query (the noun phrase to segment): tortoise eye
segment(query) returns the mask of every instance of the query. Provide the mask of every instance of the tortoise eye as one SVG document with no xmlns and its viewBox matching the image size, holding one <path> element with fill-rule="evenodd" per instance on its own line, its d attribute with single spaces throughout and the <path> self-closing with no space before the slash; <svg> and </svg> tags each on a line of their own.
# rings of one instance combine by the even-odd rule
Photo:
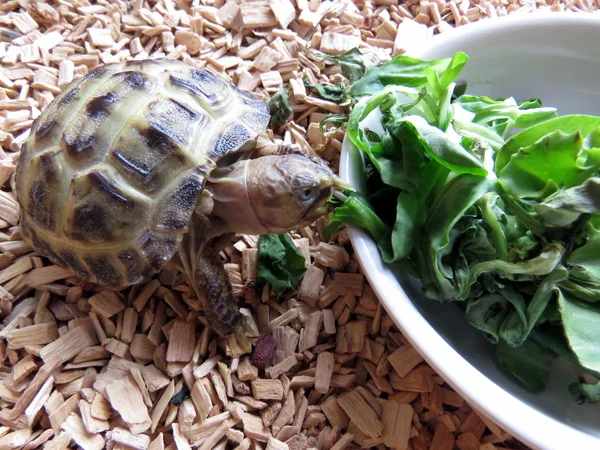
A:
<svg viewBox="0 0 600 450">
<path fill-rule="evenodd" d="M 311 199 L 312 195 L 312 191 L 309 189 L 304 189 L 306 190 L 302 191 L 301 196 L 300 196 L 302 201 L 307 201 Z"/>
</svg>

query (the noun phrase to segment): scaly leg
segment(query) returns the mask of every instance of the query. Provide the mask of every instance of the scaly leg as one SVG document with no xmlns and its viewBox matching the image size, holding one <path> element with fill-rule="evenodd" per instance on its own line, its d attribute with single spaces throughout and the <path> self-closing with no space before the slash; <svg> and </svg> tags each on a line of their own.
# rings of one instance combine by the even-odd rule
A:
<svg viewBox="0 0 600 450">
<path fill-rule="evenodd" d="M 205 247 L 198 260 L 196 271 L 196 278 L 193 283 L 203 297 L 205 308 L 205 315 L 209 323 L 218 332 L 223 335 L 235 334 L 242 323 L 242 315 L 239 310 L 239 306 L 236 298 L 232 292 L 231 286 L 224 268 L 224 262 L 213 246 L 209 244 Z"/>
<path fill-rule="evenodd" d="M 211 222 L 206 216 L 194 213 L 189 230 L 180 246 L 179 257 L 183 272 L 187 275 L 191 285 L 199 299 L 203 301 L 205 310 L 205 315 L 211 327 L 219 334 L 224 336 L 236 333 L 242 323 L 242 315 L 239 310 L 238 302 L 232 291 L 230 283 L 224 268 L 224 262 L 211 242 Z"/>
<path fill-rule="evenodd" d="M 299 154 L 306 155 L 307 153 L 297 144 L 278 144 L 274 142 L 264 133 L 257 138 L 255 147 L 251 155 L 252 159 L 264 156 L 274 155 L 279 156 L 289 154 Z"/>
</svg>

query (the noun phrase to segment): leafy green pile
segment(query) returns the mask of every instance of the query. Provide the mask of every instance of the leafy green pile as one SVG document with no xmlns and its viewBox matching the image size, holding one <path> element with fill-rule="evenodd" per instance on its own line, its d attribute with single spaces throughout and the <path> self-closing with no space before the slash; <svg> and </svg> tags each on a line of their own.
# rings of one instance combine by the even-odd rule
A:
<svg viewBox="0 0 600 450">
<path fill-rule="evenodd" d="M 273 292 L 280 294 L 295 289 L 300 283 L 305 274 L 305 259 L 294 243 L 289 234 L 275 235 L 277 234 L 269 234 L 259 236 L 257 262 L 257 281 L 262 284 L 269 284 Z"/>
<path fill-rule="evenodd" d="M 496 99 L 465 94 L 465 87 L 456 81 L 469 58 L 462 52 L 451 57 L 427 62 L 401 55 L 384 64 L 370 67 L 344 91 L 353 104 L 346 126 L 347 137 L 365 155 L 367 191 L 364 196 L 349 191 L 347 200 L 337 207 L 332 221 L 362 227 L 370 233 L 378 245 L 385 262 L 399 264 L 422 281 L 424 296 L 442 302 L 457 302 L 470 324 L 480 330 L 496 346 L 498 363 L 536 393 L 545 388 L 554 358 L 561 357 L 594 378 L 600 371 L 600 241 L 600 117 L 576 115 L 558 117 L 556 109 L 542 106 L 539 100 Z M 600 384 L 587 384 L 580 379 L 567 387 L 580 401 L 600 401 Z M 354 53 L 349 61 L 361 61 Z"/>
</svg>

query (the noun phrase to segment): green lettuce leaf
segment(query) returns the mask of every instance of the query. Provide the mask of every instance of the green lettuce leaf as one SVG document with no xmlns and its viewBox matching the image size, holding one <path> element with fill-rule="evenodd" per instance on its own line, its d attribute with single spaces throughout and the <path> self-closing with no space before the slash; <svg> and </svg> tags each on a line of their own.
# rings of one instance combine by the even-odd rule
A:
<svg viewBox="0 0 600 450">
<path fill-rule="evenodd" d="M 600 381 L 593 383 L 588 383 L 584 381 L 572 382 L 574 383 L 569 384 L 568 389 L 569 393 L 573 396 L 573 398 L 581 404 L 585 403 L 594 404 L 600 402 Z"/>
<path fill-rule="evenodd" d="M 358 98 L 379 93 L 387 86 L 423 87 L 433 81 L 437 84 L 432 87 L 432 91 L 439 96 L 444 89 L 448 88 L 461 72 L 468 59 L 467 55 L 459 52 L 452 57 L 429 61 L 425 61 L 407 56 L 400 55 L 385 63 L 377 66 L 371 67 L 360 80 L 352 84 L 349 92 L 352 97 Z"/>
<path fill-rule="evenodd" d="M 513 263 L 508 262 L 501 260 L 492 260 L 479 263 L 472 266 L 473 277 L 477 279 L 482 273 L 495 272 L 501 276 L 510 278 L 514 275 L 536 276 L 547 275 L 555 269 L 560 262 L 564 254 L 564 249 L 559 243 L 553 243 L 547 245 L 539 255 L 529 260 Z"/>
<path fill-rule="evenodd" d="M 527 388 L 533 392 L 542 392 L 547 386 L 550 375 L 550 370 L 555 358 L 555 354 L 531 340 L 527 340 L 520 346 L 515 348 L 510 346 L 501 340 L 496 347 L 496 356 L 500 366 L 506 370 L 522 382 Z"/>
<path fill-rule="evenodd" d="M 515 134 L 509 139 L 496 156 L 496 172 L 500 173 L 510 160 L 513 154 L 517 153 L 521 148 L 530 147 L 538 141 L 548 135 L 559 131 L 565 134 L 572 134 L 578 132 L 582 136 L 586 136 L 595 131 L 600 125 L 600 117 L 585 115 L 567 115 L 552 119 L 543 122 L 525 129 Z"/>
<path fill-rule="evenodd" d="M 312 84 L 305 82 L 305 86 L 316 91 L 319 95 L 323 99 L 337 103 L 340 103 L 347 99 L 347 89 L 345 85 L 335 85 L 328 83 Z"/>
<path fill-rule="evenodd" d="M 280 88 L 274 96 L 267 100 L 267 104 L 270 110 L 271 117 L 270 126 L 277 126 L 285 124 L 291 116 L 293 112 L 288 100 L 289 98 L 289 88 Z"/>
<path fill-rule="evenodd" d="M 455 103 L 461 106 L 466 110 L 474 114 L 473 121 L 478 124 L 488 126 L 494 130 L 499 136 L 506 137 L 513 128 L 527 128 L 557 116 L 556 109 L 541 107 L 541 103 L 537 100 L 532 100 L 519 103 L 513 98 L 494 100 L 486 96 L 464 95 L 456 99 Z"/>
<path fill-rule="evenodd" d="M 565 335 L 567 339 L 569 346 L 582 366 L 596 372 L 600 372 L 600 327 L 597 326 L 600 321 L 600 308 L 596 305 L 576 299 L 567 293 L 561 291 L 558 296 L 558 305 L 562 320 Z"/>
<path fill-rule="evenodd" d="M 354 48 L 340 55 L 330 55 L 314 50 L 309 50 L 309 52 L 320 58 L 339 63 L 341 69 L 344 76 L 347 77 L 350 82 L 355 82 L 362 79 L 368 69 L 374 66 L 374 62 L 369 56 L 364 54 L 357 48 Z"/>
<path fill-rule="evenodd" d="M 563 190 L 534 207 L 546 226 L 551 227 L 565 227 L 569 226 L 579 218 L 583 214 L 595 214 L 600 212 L 600 178 L 596 177 L 592 177 L 584 181 L 581 185 Z"/>
<path fill-rule="evenodd" d="M 425 292 L 428 297 L 443 300 L 460 300 L 466 298 L 471 283 L 462 286 L 456 283 L 456 275 L 453 270 L 445 265 L 444 261 L 454 250 L 450 234 L 453 228 L 469 208 L 485 194 L 493 189 L 495 181 L 488 178 L 466 173 L 458 175 L 449 181 L 436 198 L 428 213 L 422 238 L 418 247 L 420 266 Z M 465 275 L 469 278 L 471 274 L 469 269 Z"/>
<path fill-rule="evenodd" d="M 304 276 L 305 272 L 305 259 L 296 246 L 291 238 L 288 234 L 277 235 L 273 234 L 263 235 L 259 236 L 257 261 L 258 269 L 258 281 L 268 283 L 274 292 L 280 294 L 286 291 L 295 289 L 299 284 Z"/>
<path fill-rule="evenodd" d="M 511 346 L 516 347 L 522 344 L 528 337 L 534 327 L 538 324 L 550 302 L 554 298 L 558 291 L 557 283 L 567 278 L 569 272 L 563 267 L 557 267 L 554 271 L 547 276 L 543 280 L 539 285 L 533 297 L 527 306 L 524 318 L 521 311 L 513 311 L 509 313 L 500 328 L 499 332 L 503 340 Z"/>
<path fill-rule="evenodd" d="M 555 131 L 545 136 L 530 146 L 523 147 L 513 154 L 507 164 L 498 172 L 498 176 L 505 190 L 514 196 L 520 198 L 538 198 L 543 199 L 563 188 L 571 188 L 579 185 L 598 170 L 598 166 L 582 166 L 579 159 L 583 149 L 584 138 L 578 131 L 567 135 L 561 131 Z"/>
<path fill-rule="evenodd" d="M 393 133 L 399 140 L 401 145 L 418 146 L 422 148 L 426 153 L 440 164 L 452 171 L 459 174 L 467 173 L 475 175 L 484 176 L 488 173 L 482 162 L 466 150 L 458 143 L 452 139 L 438 128 L 430 125 L 421 116 L 410 116 L 397 120 L 393 125 Z"/>
</svg>

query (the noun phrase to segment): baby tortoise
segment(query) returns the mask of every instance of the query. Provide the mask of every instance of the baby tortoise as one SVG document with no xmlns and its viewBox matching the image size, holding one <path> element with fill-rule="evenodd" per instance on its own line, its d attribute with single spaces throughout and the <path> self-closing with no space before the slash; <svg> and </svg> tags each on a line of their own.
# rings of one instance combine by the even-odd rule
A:
<svg viewBox="0 0 600 450">
<path fill-rule="evenodd" d="M 73 82 L 53 101 L 36 121 L 22 151 L 16 177 L 17 196 L 22 208 L 22 233 L 34 249 L 58 265 L 72 269 L 81 278 L 116 290 L 146 281 L 162 268 L 177 267 L 185 273 L 199 298 L 204 300 L 206 316 L 214 329 L 222 335 L 230 335 L 238 331 L 242 318 L 215 244 L 221 237 L 230 238 L 236 233 L 254 234 L 282 233 L 311 224 L 327 211 L 327 203 L 335 191 L 345 187 L 322 160 L 292 151 L 262 155 L 257 149 L 256 141 L 268 126 L 270 115 L 266 104 L 207 70 L 194 68 L 182 62 L 166 60 L 148 60 L 106 65 Z"/>
</svg>

